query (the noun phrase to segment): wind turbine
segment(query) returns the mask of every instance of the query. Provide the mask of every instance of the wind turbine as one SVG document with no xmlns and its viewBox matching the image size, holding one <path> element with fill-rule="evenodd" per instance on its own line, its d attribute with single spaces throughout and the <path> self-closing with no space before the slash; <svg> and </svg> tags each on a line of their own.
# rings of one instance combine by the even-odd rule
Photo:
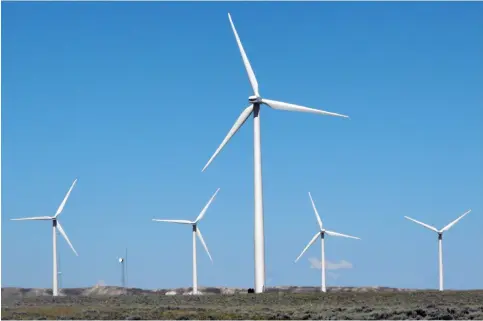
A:
<svg viewBox="0 0 483 321">
<path fill-rule="evenodd" d="M 337 116 L 347 118 L 348 116 L 301 106 L 273 100 L 262 98 L 259 93 L 257 80 L 243 47 L 230 15 L 228 12 L 229 19 L 243 60 L 254 95 L 248 98 L 250 105 L 244 109 L 222 142 L 202 170 L 202 173 L 205 170 L 231 138 L 245 122 L 251 114 L 253 114 L 254 128 L 254 214 L 255 272 L 255 293 L 263 293 L 265 286 L 265 261 L 263 203 L 262 182 L 262 175 L 260 131 L 260 108 L 262 104 L 275 109 L 280 110 L 311 113 L 323 115 Z"/>
<path fill-rule="evenodd" d="M 10 219 L 14 221 L 33 220 L 48 220 L 52 221 L 53 231 L 53 292 L 53 296 L 58 296 L 58 277 L 57 254 L 57 236 L 56 231 L 58 230 L 65 239 L 77 257 L 79 255 L 74 248 L 67 235 L 59 222 L 58 217 L 62 211 L 71 192 L 73 188 L 77 181 L 77 178 L 76 178 L 69 189 L 58 209 L 55 215 L 53 216 L 30 217 L 26 218 Z"/>
<path fill-rule="evenodd" d="M 325 263 L 325 234 L 332 236 L 337 236 L 349 238 L 356 239 L 360 240 L 360 238 L 331 231 L 324 229 L 322 222 L 310 193 L 309 191 L 309 196 L 315 213 L 320 230 L 314 236 L 303 250 L 301 254 L 296 258 L 295 263 L 298 261 L 311 245 L 315 243 L 316 239 L 320 236 L 321 240 L 321 275 L 322 279 L 321 290 L 322 292 L 326 292 L 326 286 Z"/>
<path fill-rule="evenodd" d="M 198 294 L 197 269 L 196 243 L 196 237 L 198 237 L 212 263 L 213 261 L 198 225 L 199 221 L 203 218 L 208 208 L 216 196 L 220 189 L 219 187 L 202 210 L 198 216 L 194 221 L 184 220 L 175 220 L 157 219 L 153 219 L 153 221 L 162 222 L 175 223 L 179 224 L 192 225 L 192 232 L 193 240 L 192 238 L 193 246 L 193 288 L 192 293 L 193 295 Z"/>
<path fill-rule="evenodd" d="M 405 218 L 414 222 L 424 227 L 437 233 L 438 235 L 439 260 L 439 290 L 443 292 L 443 270 L 442 247 L 442 239 L 443 233 L 447 231 L 466 215 L 471 212 L 471 209 L 470 209 L 459 217 L 453 221 L 448 224 L 440 230 L 439 230 L 434 227 L 416 220 L 407 216 L 404 216 Z"/>
</svg>

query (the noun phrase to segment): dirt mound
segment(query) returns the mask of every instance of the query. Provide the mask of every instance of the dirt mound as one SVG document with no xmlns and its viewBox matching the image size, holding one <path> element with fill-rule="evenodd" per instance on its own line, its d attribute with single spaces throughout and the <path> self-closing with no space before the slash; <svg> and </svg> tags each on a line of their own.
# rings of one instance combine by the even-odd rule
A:
<svg viewBox="0 0 483 321">
<path fill-rule="evenodd" d="M 107 286 L 102 286 L 96 285 L 96 286 L 89 288 L 84 289 L 80 295 L 85 296 L 115 296 L 122 295 L 127 293 L 126 289 L 121 287 Z"/>
</svg>

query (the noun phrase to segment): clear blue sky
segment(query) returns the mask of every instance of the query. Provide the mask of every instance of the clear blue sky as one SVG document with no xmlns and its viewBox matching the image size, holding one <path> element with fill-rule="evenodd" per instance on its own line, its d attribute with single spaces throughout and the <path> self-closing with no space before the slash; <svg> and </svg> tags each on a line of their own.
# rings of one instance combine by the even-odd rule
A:
<svg viewBox="0 0 483 321">
<path fill-rule="evenodd" d="M 361 237 L 361 241 L 336 238 L 327 239 L 327 259 L 332 262 L 349 261 L 353 267 L 332 272 L 328 285 L 372 285 L 419 288 L 437 288 L 437 235 L 402 218 L 405 214 L 440 228 L 470 208 L 474 210 L 444 236 L 445 288 L 483 288 L 483 233 L 483 125 L 483 3 L 141 3 L 2 3 L 2 286 L 50 287 L 52 275 L 51 228 L 48 222 L 12 222 L 10 218 L 54 214 L 75 176 L 80 179 L 59 219 L 80 255 L 76 258 L 63 239 L 57 240 L 65 287 L 90 286 L 101 280 L 109 284 L 120 284 L 120 269 L 116 258 L 129 248 L 129 284 L 144 288 L 191 286 L 191 236 L 190 227 L 151 222 L 152 218 L 194 219 L 218 186 L 222 188 L 200 226 L 214 259 L 213 266 L 199 245 L 199 285 L 253 286 L 253 126 L 250 120 L 204 173 L 200 171 L 244 108 L 251 90 L 226 13 L 231 13 L 265 97 L 350 115 L 351 120 L 278 111 L 263 107 L 261 116 L 267 275 L 268 285 L 320 285 L 320 270 L 310 268 L 309 258 L 321 259 L 319 242 L 296 264 L 292 263 L 318 228 L 307 193 L 311 192 L 327 228 Z"/>
</svg>

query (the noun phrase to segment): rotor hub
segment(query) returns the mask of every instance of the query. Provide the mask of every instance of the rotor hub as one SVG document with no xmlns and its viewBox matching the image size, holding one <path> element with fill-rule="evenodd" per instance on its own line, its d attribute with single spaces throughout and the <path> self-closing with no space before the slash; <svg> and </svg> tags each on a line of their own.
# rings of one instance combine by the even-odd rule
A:
<svg viewBox="0 0 483 321">
<path fill-rule="evenodd" d="M 250 96 L 249 99 L 248 99 L 251 104 L 261 103 L 261 98 L 257 96 Z"/>
</svg>

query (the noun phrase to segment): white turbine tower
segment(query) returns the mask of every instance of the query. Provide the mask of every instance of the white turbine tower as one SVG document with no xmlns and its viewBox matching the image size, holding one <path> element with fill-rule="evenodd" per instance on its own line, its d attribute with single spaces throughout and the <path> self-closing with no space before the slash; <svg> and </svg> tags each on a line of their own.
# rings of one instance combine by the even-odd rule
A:
<svg viewBox="0 0 483 321">
<path fill-rule="evenodd" d="M 28 217 L 29 218 L 10 219 L 14 221 L 33 220 L 48 220 L 52 221 L 53 231 L 53 289 L 53 296 L 58 296 L 58 277 L 57 254 L 57 246 L 56 242 L 57 236 L 56 231 L 57 229 L 65 239 L 77 257 L 78 255 L 73 246 L 58 220 L 58 217 L 62 211 L 71 192 L 73 188 L 77 181 L 77 178 L 76 178 L 68 191 L 54 216 Z"/>
<path fill-rule="evenodd" d="M 254 128 L 254 209 L 254 214 L 255 272 L 255 293 L 263 293 L 265 285 L 265 261 L 263 204 L 262 181 L 261 145 L 260 138 L 260 108 L 262 104 L 266 105 L 274 109 L 280 110 L 312 113 L 317 114 L 343 117 L 347 118 L 348 116 L 301 106 L 273 100 L 262 98 L 259 93 L 257 80 L 243 47 L 230 15 L 228 12 L 229 19 L 243 60 L 254 95 L 248 98 L 250 105 L 244 109 L 224 139 L 201 172 L 205 170 L 231 138 L 245 122 L 251 114 L 253 114 Z"/>
<path fill-rule="evenodd" d="M 203 218 L 208 208 L 216 196 L 220 189 L 219 187 L 202 210 L 198 216 L 194 221 L 182 220 L 153 219 L 153 221 L 183 224 L 190 225 L 192 226 L 193 258 L 193 288 L 192 293 L 193 295 L 198 294 L 197 269 L 196 241 L 196 237 L 198 237 L 212 263 L 213 261 L 198 225 L 199 221 Z"/>
<path fill-rule="evenodd" d="M 443 233 L 447 231 L 466 215 L 471 212 L 471 209 L 470 209 L 459 217 L 444 227 L 440 230 L 439 230 L 434 227 L 416 220 L 407 216 L 404 216 L 405 218 L 414 222 L 424 227 L 437 233 L 438 235 L 438 241 L 439 263 L 439 290 L 443 292 L 443 270 L 442 247 L 442 239 Z"/>
<path fill-rule="evenodd" d="M 325 234 L 332 236 L 337 236 L 355 239 L 360 239 L 360 238 L 331 231 L 324 229 L 322 222 L 310 193 L 309 191 L 309 196 L 315 213 L 320 230 L 314 236 L 303 250 L 301 254 L 296 258 L 295 263 L 298 261 L 311 245 L 315 243 L 316 239 L 320 236 L 321 240 L 321 275 L 322 279 L 321 290 L 322 292 L 326 292 L 326 286 L 325 263 Z"/>
</svg>

